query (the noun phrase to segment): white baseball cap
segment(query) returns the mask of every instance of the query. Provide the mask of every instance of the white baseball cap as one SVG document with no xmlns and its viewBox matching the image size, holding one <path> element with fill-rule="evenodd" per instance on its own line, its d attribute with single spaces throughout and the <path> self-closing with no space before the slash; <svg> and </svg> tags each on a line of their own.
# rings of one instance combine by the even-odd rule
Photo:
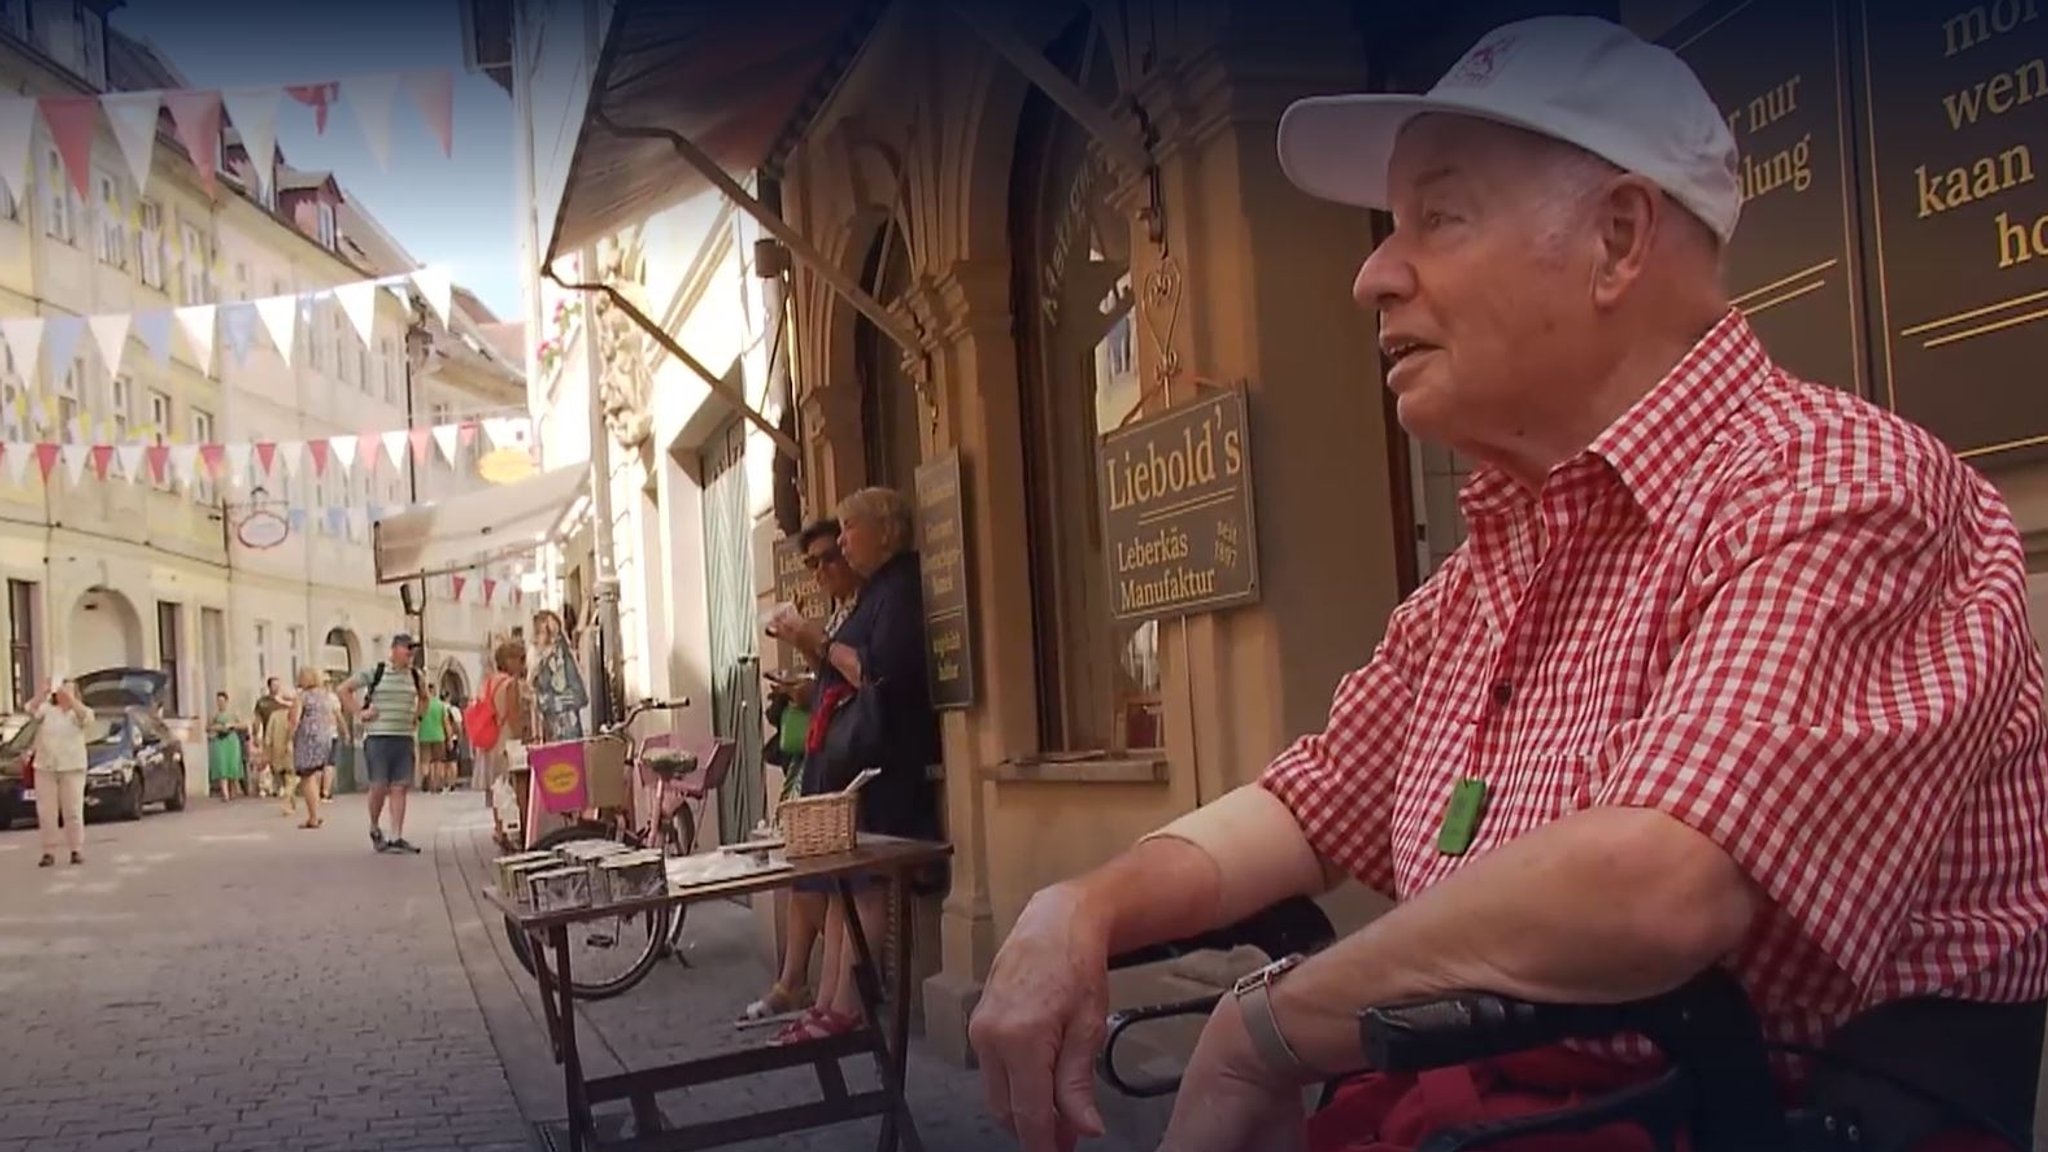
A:
<svg viewBox="0 0 2048 1152">
<path fill-rule="evenodd" d="M 1313 97 L 1295 102 L 1282 116 L 1277 137 L 1283 171 L 1299 188 L 1319 198 L 1374 209 L 1388 209 L 1388 167 L 1400 130 L 1415 117 L 1433 112 L 1471 116 L 1527 130 L 1580 147 L 1654 183 L 1706 223 L 1725 244 L 1733 235 L 1741 204 L 1736 143 L 1726 121 L 1689 66 L 1667 49 L 1648 43 L 1613 22 L 1591 17 L 1546 16 L 1504 25 L 1485 35 L 1426 95 L 1366 94 Z"/>
</svg>

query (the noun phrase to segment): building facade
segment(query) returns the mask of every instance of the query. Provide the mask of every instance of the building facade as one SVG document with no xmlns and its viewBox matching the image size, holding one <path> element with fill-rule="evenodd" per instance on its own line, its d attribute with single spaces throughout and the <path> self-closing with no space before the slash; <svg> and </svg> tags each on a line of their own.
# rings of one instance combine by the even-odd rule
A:
<svg viewBox="0 0 2048 1152">
<path fill-rule="evenodd" d="M 105 121 L 90 144 L 90 196 L 79 196 L 46 125 L 38 118 L 26 188 L 0 192 L 0 317 L 42 317 L 46 324 L 125 314 L 131 318 L 116 356 L 96 330 L 77 340 L 64 364 L 47 339 L 34 365 L 0 350 L 6 449 L 16 460 L 0 470 L 0 564 L 8 580 L 5 706 L 19 708 L 51 673 L 121 665 L 160 667 L 172 673 L 172 716 L 199 718 L 221 690 L 246 708 L 269 676 L 287 677 L 307 662 L 334 674 L 374 658 L 406 621 L 396 590 L 374 584 L 366 510 L 410 503 L 404 470 L 265 466 L 244 453 L 257 442 L 293 449 L 317 438 L 405 428 L 428 413 L 407 404 L 406 307 L 381 289 L 372 340 L 360 339 L 333 299 L 309 300 L 293 320 L 289 357 L 262 333 L 231 353 L 225 324 L 202 343 L 175 326 L 157 349 L 133 317 L 318 291 L 417 268 L 373 257 L 367 242 L 382 236 L 328 175 L 295 172 L 277 155 L 273 180 L 260 182 L 231 124 L 220 135 L 217 186 L 210 194 L 166 117 L 159 127 L 147 185 L 139 189 Z M 61 5 L 63 19 L 0 5 L 0 75 L 9 91 L 39 97 L 186 87 L 172 64 L 106 26 L 98 5 Z M 518 412 L 524 378 L 504 357 L 468 353 L 479 319 L 457 315 L 452 330 L 432 323 L 430 391 L 465 418 Z M 508 630 L 515 612 L 509 598 L 491 612 L 466 610 L 449 620 L 472 653 L 491 627 Z M 22 464 L 44 443 L 60 445 L 62 465 Z M 243 532 L 255 512 L 273 515 L 280 532 Z M 328 506 L 354 509 L 335 523 L 320 512 Z"/>
<path fill-rule="evenodd" d="M 721 15 L 623 0 L 607 5 L 473 5 L 477 64 L 506 78 L 528 129 L 531 265 L 575 284 L 564 260 L 681 211 L 705 221 L 732 210 L 775 237 L 793 272 L 762 282 L 746 262 L 705 282 L 744 301 L 748 282 L 788 285 L 791 404 L 778 406 L 774 357 L 743 354 L 763 324 L 705 325 L 660 292 L 648 319 L 754 404 L 759 425 L 686 373 L 655 377 L 647 473 L 614 474 L 614 506 L 651 477 L 662 534 L 636 536 L 619 512 L 613 541 L 668 569 L 635 594 L 668 604 L 669 665 L 700 659 L 682 619 L 735 617 L 777 596 L 778 481 L 811 516 L 867 483 L 944 496 L 932 467 L 958 461 L 957 548 L 942 559 L 965 586 L 965 621 L 933 626 L 934 655 L 969 673 L 945 719 L 944 808 L 955 855 L 924 1000 L 931 1040 L 963 1059 L 965 1022 L 997 944 L 1034 890 L 1097 864 L 1145 832 L 1248 781 L 1296 735 L 1322 726 L 1336 682 L 1370 656 L 1388 614 L 1462 539 L 1454 496 L 1468 468 L 1447 453 L 1410 443 L 1390 414 L 1372 327 L 1348 289 L 1382 222 L 1302 195 L 1280 173 L 1273 144 L 1281 110 L 1309 93 L 1424 89 L 1492 26 L 1562 10 L 1616 18 L 1686 54 L 1737 125 L 1745 151 L 1745 224 L 1730 255 L 1730 291 L 1788 365 L 1892 405 L 1944 435 L 2006 490 L 2032 540 L 2048 525 L 2048 472 L 2037 463 L 2048 425 L 2019 381 L 2040 336 L 2034 169 L 2024 130 L 2048 114 L 2039 62 L 2048 32 L 2023 4 L 1813 4 L 1793 14 L 1741 2 L 1395 4 L 1140 0 L 1106 4 L 881 3 L 821 10 L 792 2 Z M 1181 412 L 1212 412 L 1247 464 L 1211 562 L 1162 565 L 1173 508 L 1132 519 L 1125 447 L 1167 477 L 1176 444 L 1153 433 Z M 715 477 L 744 475 L 749 583 L 719 579 Z M 644 250 L 679 280 L 717 266 L 687 243 Z M 1903 103 L 1871 74 L 1931 76 Z M 1332 901 L 1343 920 L 1372 914 L 1376 901 L 1352 891 Z M 707 641 L 713 683 L 745 661 Z M 1978 108 L 1997 112 L 1995 139 L 1965 132 Z M 793 429 L 793 461 L 763 426 Z M 1952 237 L 1915 222 L 1966 219 Z M 741 72 L 772 56 L 774 77 Z"/>
</svg>

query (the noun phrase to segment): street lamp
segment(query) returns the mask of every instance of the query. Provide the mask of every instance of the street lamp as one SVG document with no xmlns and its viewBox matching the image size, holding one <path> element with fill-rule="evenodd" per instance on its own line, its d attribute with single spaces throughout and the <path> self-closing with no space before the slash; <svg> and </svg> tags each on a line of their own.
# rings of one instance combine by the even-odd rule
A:
<svg viewBox="0 0 2048 1152">
<path fill-rule="evenodd" d="M 419 453 L 411 447 L 417 416 L 415 377 L 425 367 L 433 350 L 434 338 L 426 319 L 426 304 L 417 292 L 408 292 L 410 318 L 404 336 L 405 371 L 404 375 L 407 439 L 406 470 L 409 506 L 416 507 L 420 501 L 418 470 Z M 401 595 L 405 610 L 414 620 L 415 644 L 423 647 L 426 642 L 426 590 L 423 578 L 416 587 L 410 582 L 401 585 Z"/>
</svg>

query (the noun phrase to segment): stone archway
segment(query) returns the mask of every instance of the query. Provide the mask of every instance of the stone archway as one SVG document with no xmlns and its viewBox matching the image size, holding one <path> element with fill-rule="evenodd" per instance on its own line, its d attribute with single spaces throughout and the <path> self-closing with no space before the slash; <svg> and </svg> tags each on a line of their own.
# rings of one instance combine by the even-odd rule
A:
<svg viewBox="0 0 2048 1152">
<path fill-rule="evenodd" d="M 126 595 L 105 586 L 97 585 L 87 589 L 73 605 L 68 620 L 69 675 L 109 668 L 142 666 L 145 661 L 143 625 L 139 612 Z"/>
<path fill-rule="evenodd" d="M 459 660 L 451 657 L 445 660 L 435 677 L 435 691 L 459 706 L 469 700 L 470 687 L 468 674 Z"/>
<path fill-rule="evenodd" d="M 327 657 L 321 662 L 331 669 L 339 654 L 340 672 L 352 675 L 362 664 L 362 647 L 360 639 L 352 629 L 336 625 L 328 631 L 323 641 Z"/>
</svg>

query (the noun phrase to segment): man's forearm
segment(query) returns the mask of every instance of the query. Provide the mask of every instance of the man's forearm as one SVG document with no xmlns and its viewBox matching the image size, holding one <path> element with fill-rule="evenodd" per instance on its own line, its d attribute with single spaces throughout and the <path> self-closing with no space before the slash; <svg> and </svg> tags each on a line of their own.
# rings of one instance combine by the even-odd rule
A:
<svg viewBox="0 0 2048 1152">
<path fill-rule="evenodd" d="M 1678 985 L 1739 946 L 1761 901 L 1745 877 L 1704 838 L 1661 814 L 1641 810 L 1593 809 L 1529 833 L 1470 864 L 1309 961 L 1273 987 L 1273 1011 L 1296 1054 L 1322 1074 L 1356 1071 L 1363 1063 L 1356 1013 L 1368 1006 L 1475 989 L 1548 1003 L 1611 1003 L 1657 994 Z"/>
<path fill-rule="evenodd" d="M 1223 927 L 1288 897 L 1319 892 L 1327 887 L 1324 871 L 1290 812 L 1268 792 L 1253 785 L 1235 791 L 1167 825 L 1076 884 L 1082 910 L 1107 928 L 1111 955 Z"/>
</svg>

